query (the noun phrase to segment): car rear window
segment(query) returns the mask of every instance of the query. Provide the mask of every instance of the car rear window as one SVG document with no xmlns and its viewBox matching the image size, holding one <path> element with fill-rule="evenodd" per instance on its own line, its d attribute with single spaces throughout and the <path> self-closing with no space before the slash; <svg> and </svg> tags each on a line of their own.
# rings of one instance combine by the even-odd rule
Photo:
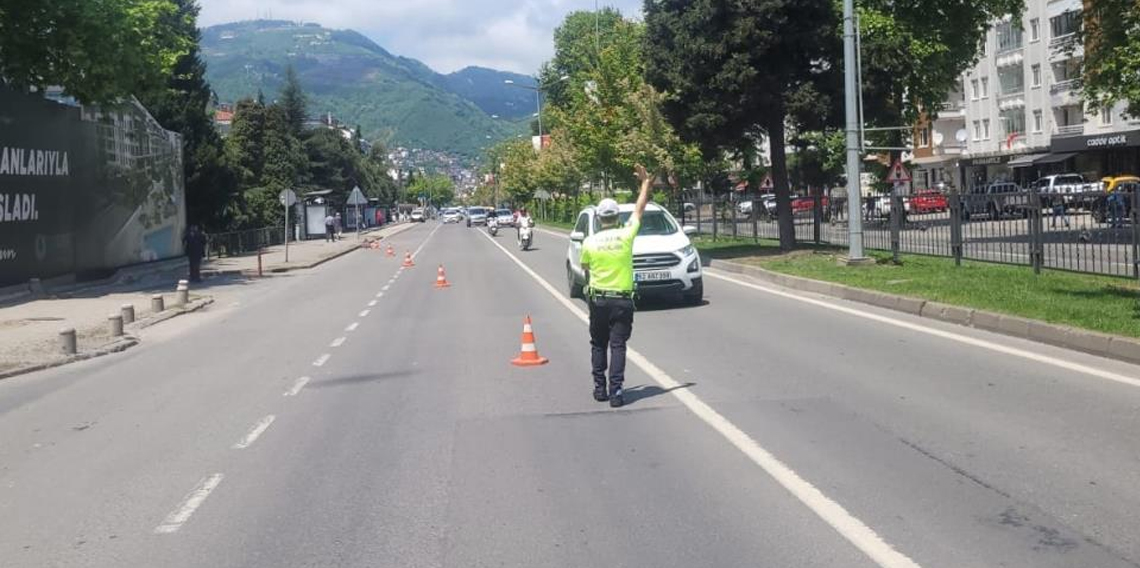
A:
<svg viewBox="0 0 1140 568">
<path fill-rule="evenodd" d="M 638 232 L 638 236 L 670 235 L 676 233 L 678 229 L 677 225 L 666 215 L 661 211 L 647 211 L 643 213 L 641 224 Z M 621 212 L 620 217 L 622 225 L 627 223 L 633 212 Z M 600 219 L 595 218 L 595 232 L 600 231 Z"/>
</svg>

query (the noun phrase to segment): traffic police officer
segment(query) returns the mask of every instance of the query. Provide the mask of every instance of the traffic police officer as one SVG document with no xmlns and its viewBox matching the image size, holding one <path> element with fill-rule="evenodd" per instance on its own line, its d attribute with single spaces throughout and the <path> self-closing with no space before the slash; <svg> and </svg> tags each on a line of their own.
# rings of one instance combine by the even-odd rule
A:
<svg viewBox="0 0 1140 568">
<path fill-rule="evenodd" d="M 626 344 L 632 333 L 634 305 L 633 243 L 640 227 L 642 215 L 647 205 L 652 179 L 644 167 L 638 164 L 635 171 L 641 186 L 635 208 L 625 225 L 621 225 L 618 204 L 612 199 L 603 199 L 595 210 L 602 230 L 584 240 L 581 255 L 581 265 L 586 274 L 589 303 L 592 371 L 594 383 L 594 399 L 600 402 L 609 400 L 611 407 L 620 407 L 624 404 L 622 387 L 624 379 Z M 607 393 L 607 345 L 609 349 L 609 381 Z"/>
</svg>

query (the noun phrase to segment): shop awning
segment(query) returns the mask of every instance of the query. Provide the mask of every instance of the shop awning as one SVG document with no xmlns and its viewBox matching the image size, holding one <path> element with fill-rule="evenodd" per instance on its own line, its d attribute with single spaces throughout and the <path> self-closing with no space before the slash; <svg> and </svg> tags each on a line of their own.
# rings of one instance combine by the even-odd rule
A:
<svg viewBox="0 0 1140 568">
<path fill-rule="evenodd" d="M 919 157 L 915 158 L 910 162 L 914 165 L 921 166 L 950 162 L 958 159 L 961 157 L 955 154 L 947 155 L 943 154 L 941 155 L 937 155 L 925 157 Z"/>
<path fill-rule="evenodd" d="M 1049 164 L 1062 162 L 1076 155 L 1076 153 L 1051 153 L 1035 161 L 1036 164 Z"/>
<path fill-rule="evenodd" d="M 1031 165 L 1041 158 L 1048 156 L 1048 154 L 1026 154 L 1012 159 L 1008 162 L 1008 166 L 1012 168 L 1023 167 L 1027 167 Z"/>
</svg>

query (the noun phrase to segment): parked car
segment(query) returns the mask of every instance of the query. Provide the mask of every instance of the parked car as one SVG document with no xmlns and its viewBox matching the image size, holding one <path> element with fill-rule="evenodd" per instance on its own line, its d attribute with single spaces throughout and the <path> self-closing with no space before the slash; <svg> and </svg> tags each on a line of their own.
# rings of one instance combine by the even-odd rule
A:
<svg viewBox="0 0 1140 568">
<path fill-rule="evenodd" d="M 815 198 L 811 196 L 795 197 L 792 201 L 792 207 L 793 215 L 812 215 L 815 205 Z M 825 219 L 829 218 L 830 214 L 829 198 L 825 196 L 820 197 L 822 213 Z"/>
<path fill-rule="evenodd" d="M 871 207 L 873 208 L 868 213 L 869 217 L 889 218 L 892 210 L 892 203 L 891 196 L 887 195 L 881 195 L 873 198 Z M 902 197 L 904 213 L 909 214 L 913 208 L 908 197 Z"/>
<path fill-rule="evenodd" d="M 939 213 L 948 211 L 949 206 L 947 198 L 945 194 L 937 190 L 927 189 L 918 192 L 910 198 L 911 212 L 916 214 Z"/>
<path fill-rule="evenodd" d="M 1081 208 L 1086 208 L 1105 190 L 1100 182 L 1088 183 L 1081 174 L 1072 173 L 1050 175 L 1039 179 L 1034 185 L 1041 197 L 1043 207 L 1050 207 L 1056 199 L 1063 199 L 1070 207 Z"/>
<path fill-rule="evenodd" d="M 999 219 L 1004 216 L 1011 216 L 1024 217 L 1030 209 L 1028 192 L 1013 182 L 995 182 L 984 186 L 974 186 L 969 194 L 963 196 L 962 217 L 967 220 L 975 216 L 984 215 L 991 219 Z"/>
<path fill-rule="evenodd" d="M 1090 210 L 1093 217 L 1097 222 L 1104 223 L 1110 221 L 1112 217 L 1108 200 L 1115 195 L 1123 197 L 1120 207 L 1120 215 L 1125 219 L 1130 218 L 1134 202 L 1134 197 L 1140 188 L 1140 177 L 1134 176 L 1121 176 L 1114 178 L 1105 178 L 1105 184 L 1106 190 L 1104 195 L 1097 198 L 1090 204 Z"/>
<path fill-rule="evenodd" d="M 643 214 L 640 230 L 634 241 L 634 266 L 637 291 L 640 296 L 679 296 L 686 304 L 699 305 L 703 299 L 703 271 L 699 254 L 688 237 L 696 232 L 696 228 L 689 226 L 681 227 L 666 209 L 651 203 Z M 585 275 L 580 263 L 582 244 L 586 238 L 600 230 L 600 222 L 596 219 L 595 208 L 591 206 L 581 211 L 571 236 L 566 259 L 567 281 L 571 297 L 582 297 Z M 626 222 L 636 207 L 633 203 L 619 206 L 622 223 Z"/>
<path fill-rule="evenodd" d="M 488 214 L 488 209 L 481 207 L 471 207 L 467 209 L 466 221 L 467 227 L 471 227 L 473 225 L 483 225 L 486 223 Z"/>
<path fill-rule="evenodd" d="M 776 206 L 775 195 L 761 195 L 759 199 L 761 207 L 757 212 L 760 215 L 765 215 L 772 217 L 776 217 Z M 736 208 L 741 215 L 751 216 L 755 200 L 740 202 Z"/>
<path fill-rule="evenodd" d="M 418 222 L 422 223 L 426 221 L 426 211 L 422 208 L 417 208 L 412 210 L 410 217 L 411 222 Z"/>
</svg>

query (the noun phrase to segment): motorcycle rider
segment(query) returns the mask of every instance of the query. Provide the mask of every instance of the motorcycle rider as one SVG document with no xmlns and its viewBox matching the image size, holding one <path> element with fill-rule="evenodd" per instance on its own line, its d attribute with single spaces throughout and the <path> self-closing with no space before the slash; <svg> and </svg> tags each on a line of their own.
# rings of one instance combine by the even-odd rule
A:
<svg viewBox="0 0 1140 568">
<path fill-rule="evenodd" d="M 521 243 L 521 239 L 522 227 L 533 227 L 533 219 L 529 216 L 526 208 L 523 207 L 518 210 L 515 221 L 516 227 L 516 240 Z"/>
</svg>

